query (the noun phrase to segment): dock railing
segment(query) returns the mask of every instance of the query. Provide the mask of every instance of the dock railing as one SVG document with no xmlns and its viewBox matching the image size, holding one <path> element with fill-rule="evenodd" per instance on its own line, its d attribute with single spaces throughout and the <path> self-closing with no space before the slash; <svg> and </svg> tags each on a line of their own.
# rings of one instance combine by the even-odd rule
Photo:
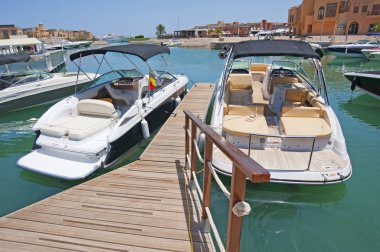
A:
<svg viewBox="0 0 380 252">
<path fill-rule="evenodd" d="M 202 218 L 210 220 L 210 225 L 212 229 L 220 251 L 240 251 L 240 246 L 241 232 L 243 216 L 250 212 L 250 208 L 248 204 L 244 202 L 246 182 L 247 178 L 253 183 L 262 183 L 269 182 L 270 178 L 270 173 L 256 162 L 231 143 L 212 129 L 199 118 L 189 111 L 185 109 L 185 157 L 190 168 L 191 179 L 195 185 L 202 201 Z M 228 224 L 227 229 L 226 250 L 224 247 L 212 218 L 210 209 L 211 195 L 211 177 L 213 176 L 218 185 L 229 200 Z M 212 165 L 213 146 L 216 145 L 233 163 L 230 191 L 225 187 L 219 178 Z M 196 177 L 196 170 L 197 156 L 204 165 L 203 176 L 203 189 L 201 189 Z M 205 134 L 204 160 L 200 155 L 197 143 L 197 129 Z M 191 143 L 191 150 L 189 146 Z"/>
</svg>

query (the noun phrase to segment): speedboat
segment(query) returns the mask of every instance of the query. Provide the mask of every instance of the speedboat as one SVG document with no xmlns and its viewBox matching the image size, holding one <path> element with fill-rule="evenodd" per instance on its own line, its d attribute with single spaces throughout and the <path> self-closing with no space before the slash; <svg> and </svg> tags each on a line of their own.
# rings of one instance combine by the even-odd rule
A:
<svg viewBox="0 0 380 252">
<path fill-rule="evenodd" d="M 352 43 L 339 45 L 332 45 L 327 47 L 327 50 L 332 53 L 337 57 L 363 57 L 362 50 L 365 49 L 369 49 L 380 48 L 380 42 L 377 36 L 374 36 L 374 39 L 370 39 L 360 40 Z"/>
<path fill-rule="evenodd" d="M 179 47 L 183 45 L 181 44 L 185 43 L 177 39 L 172 39 L 167 42 L 162 42 L 161 44 L 168 47 Z"/>
<path fill-rule="evenodd" d="M 95 74 L 89 73 L 80 73 L 77 77 L 77 73 L 71 72 L 53 74 L 42 70 L 36 70 L 31 68 L 28 63 L 30 56 L 26 54 L 21 54 L 17 55 L 0 55 L 0 68 L 4 70 L 0 78 L 0 112 L 4 112 L 22 109 L 25 108 L 60 99 L 74 93 L 86 84 L 86 83 L 95 78 Z"/>
<path fill-rule="evenodd" d="M 365 49 L 361 50 L 362 53 L 367 59 L 371 60 L 380 61 L 380 46 L 379 48 L 367 49 Z"/>
<path fill-rule="evenodd" d="M 99 64 L 99 70 L 104 62 L 113 69 L 105 56 L 111 54 L 125 59 L 126 63 L 131 63 L 134 68 L 126 69 L 115 69 L 105 73 L 95 79 L 76 94 L 64 99 L 53 106 L 37 121 L 33 128 L 36 134 L 36 140 L 32 151 L 18 160 L 17 165 L 21 168 L 63 179 L 72 180 L 85 178 L 99 168 L 108 168 L 114 164 L 131 148 L 144 138 L 149 138 L 150 131 L 157 127 L 157 116 L 162 118 L 173 111 L 175 104 L 179 103 L 189 79 L 183 75 L 173 75 L 166 71 L 153 70 L 147 62 L 151 57 L 170 53 L 169 48 L 150 44 L 133 44 L 129 45 L 112 46 L 91 50 L 81 51 L 70 55 L 70 59 L 75 63 L 79 61 L 78 69 L 82 69 L 80 63 L 84 57 L 93 56 Z M 150 73 L 144 74 L 140 63 L 145 62 Z"/>
<path fill-rule="evenodd" d="M 351 164 L 341 127 L 337 117 L 329 104 L 324 73 L 320 61 L 320 57 L 308 43 L 296 41 L 272 40 L 274 41 L 244 41 L 223 49 L 219 56 L 227 59 L 224 70 L 218 83 L 216 97 L 214 102 L 210 127 L 240 149 L 270 172 L 271 182 L 276 183 L 303 184 L 330 184 L 344 181 L 351 177 Z M 233 164 L 218 148 L 214 147 L 212 162 L 217 172 L 230 176 L 232 172 Z M 265 59 L 267 63 L 252 63 L 256 56 Z M 238 65 L 243 66 L 243 70 L 236 69 Z M 244 60 L 249 64 L 241 64 Z M 250 66 L 247 72 L 247 65 Z"/>
<path fill-rule="evenodd" d="M 354 91 L 356 87 L 358 87 L 366 92 L 371 95 L 379 99 L 380 99 L 380 71 L 362 71 L 360 72 L 352 72 L 346 73 L 344 74 L 347 79 L 351 81 L 352 85 L 351 86 L 351 90 Z"/>
</svg>

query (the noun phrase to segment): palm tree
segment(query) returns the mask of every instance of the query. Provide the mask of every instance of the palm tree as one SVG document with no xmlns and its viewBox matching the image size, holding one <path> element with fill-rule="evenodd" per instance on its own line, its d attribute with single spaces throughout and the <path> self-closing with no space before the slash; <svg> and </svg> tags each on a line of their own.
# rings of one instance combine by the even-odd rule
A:
<svg viewBox="0 0 380 252">
<path fill-rule="evenodd" d="M 159 24 L 158 26 L 157 24 L 156 30 L 156 34 L 158 38 L 160 38 L 165 34 L 166 34 L 165 26 L 161 24 Z"/>
</svg>

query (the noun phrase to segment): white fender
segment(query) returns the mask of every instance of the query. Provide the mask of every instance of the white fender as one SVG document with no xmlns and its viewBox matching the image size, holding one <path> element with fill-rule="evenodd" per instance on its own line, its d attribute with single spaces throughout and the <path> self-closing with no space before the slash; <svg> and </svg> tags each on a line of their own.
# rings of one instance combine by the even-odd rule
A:
<svg viewBox="0 0 380 252">
<path fill-rule="evenodd" d="M 150 137 L 150 135 L 148 123 L 145 119 L 144 117 L 141 122 L 141 126 L 144 139 L 146 139 Z"/>
<path fill-rule="evenodd" d="M 180 104 L 181 100 L 181 98 L 180 97 L 176 97 L 175 100 L 175 107 L 176 107 Z"/>
</svg>

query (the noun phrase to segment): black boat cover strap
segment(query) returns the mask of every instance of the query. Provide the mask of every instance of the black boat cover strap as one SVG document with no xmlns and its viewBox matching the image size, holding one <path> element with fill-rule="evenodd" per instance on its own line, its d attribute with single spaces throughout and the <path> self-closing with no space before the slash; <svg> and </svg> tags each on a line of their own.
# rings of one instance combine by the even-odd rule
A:
<svg viewBox="0 0 380 252">
<path fill-rule="evenodd" d="M 11 64 L 21 62 L 25 62 L 29 61 L 30 57 L 30 55 L 26 54 L 15 54 L 11 55 L 0 55 L 0 65 Z"/>
<path fill-rule="evenodd" d="M 255 56 L 291 56 L 309 58 L 313 58 L 320 59 L 320 56 L 315 51 L 308 43 L 300 41 L 278 40 L 257 40 L 255 41 L 245 41 L 237 43 L 232 47 L 232 55 L 233 59 L 244 57 Z"/>
<path fill-rule="evenodd" d="M 90 55 L 97 54 L 105 54 L 108 52 L 113 52 L 125 54 L 134 55 L 140 58 L 144 61 L 146 61 L 151 58 L 157 55 L 166 53 L 170 55 L 170 51 L 168 47 L 150 44 L 129 44 L 125 45 L 110 46 L 97 49 L 87 50 L 74 53 L 70 55 L 70 60 L 73 61 L 78 58 L 83 57 Z"/>
</svg>

